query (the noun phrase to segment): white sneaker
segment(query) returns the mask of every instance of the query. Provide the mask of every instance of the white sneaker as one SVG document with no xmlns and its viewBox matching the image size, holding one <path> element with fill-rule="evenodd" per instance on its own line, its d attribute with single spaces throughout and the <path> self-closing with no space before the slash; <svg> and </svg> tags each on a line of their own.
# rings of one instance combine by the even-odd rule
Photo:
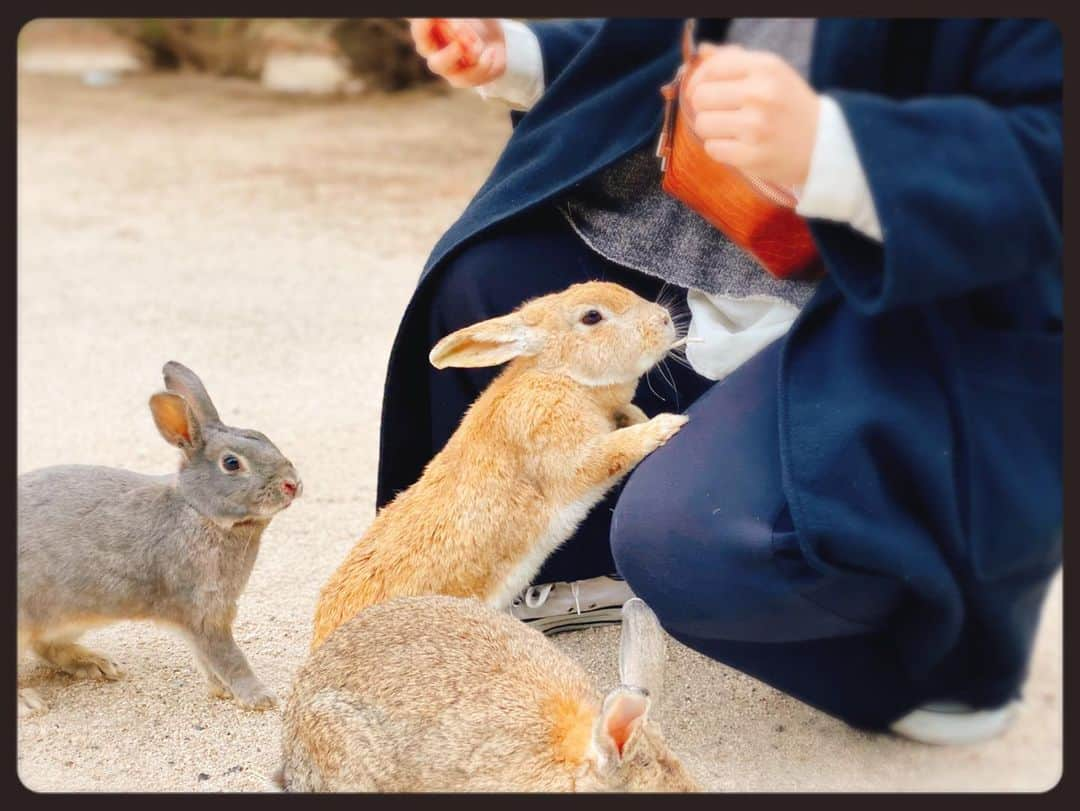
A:
<svg viewBox="0 0 1080 811">
<path fill-rule="evenodd" d="M 896 734 L 915 741 L 937 745 L 953 745 L 977 743 L 1000 735 L 1011 726 L 1015 719 L 1020 702 L 1015 700 L 997 708 L 976 710 L 965 704 L 953 702 L 941 702 L 929 703 L 920 707 L 893 723 L 890 728 Z"/>
<path fill-rule="evenodd" d="M 515 598 L 508 609 L 511 615 L 549 635 L 561 632 L 600 625 L 621 623 L 623 604 L 634 596 L 626 582 L 618 577 L 603 576 L 579 581 L 550 583 L 531 586 Z"/>
</svg>

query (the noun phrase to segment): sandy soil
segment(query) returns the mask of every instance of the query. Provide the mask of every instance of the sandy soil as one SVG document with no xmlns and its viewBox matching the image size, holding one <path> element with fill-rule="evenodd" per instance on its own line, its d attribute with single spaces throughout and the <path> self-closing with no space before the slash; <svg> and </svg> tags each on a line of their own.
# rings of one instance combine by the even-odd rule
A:
<svg viewBox="0 0 1080 811">
<path fill-rule="evenodd" d="M 485 176 L 509 130 L 503 115 L 470 96 L 422 92 L 346 103 L 274 97 L 253 84 L 189 77 L 132 77 L 106 87 L 86 87 L 75 78 L 24 76 L 19 83 L 19 470 L 78 461 L 163 473 L 175 467 L 175 453 L 157 435 L 145 405 L 165 360 L 175 357 L 201 373 L 227 422 L 265 431 L 294 460 L 305 481 L 305 496 L 271 525 L 240 608 L 236 636 L 261 677 L 283 697 L 304 654 L 316 591 L 372 517 L 381 383 L 394 331 L 427 252 Z M 977 747 L 938 749 L 859 732 L 672 642 L 663 707 L 667 737 L 709 788 L 719 790 L 1044 790 L 1058 781 L 1062 754 L 1061 582 L 1048 601 L 1021 719 L 1004 738 Z M 129 671 L 118 683 L 76 682 L 27 659 L 19 663 L 19 684 L 36 687 L 53 709 L 18 725 L 18 772 L 35 790 L 259 791 L 277 762 L 279 713 L 248 713 L 207 697 L 184 643 L 156 626 L 126 623 L 89 634 L 86 642 L 114 655 Z M 616 629 L 605 628 L 560 636 L 556 641 L 608 686 L 615 679 Z"/>
</svg>

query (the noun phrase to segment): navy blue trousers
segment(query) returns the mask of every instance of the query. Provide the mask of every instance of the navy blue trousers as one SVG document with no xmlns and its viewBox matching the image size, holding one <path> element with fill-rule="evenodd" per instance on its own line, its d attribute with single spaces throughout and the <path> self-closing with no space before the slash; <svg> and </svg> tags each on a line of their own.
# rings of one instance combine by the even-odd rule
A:
<svg viewBox="0 0 1080 811">
<path fill-rule="evenodd" d="M 800 553 L 781 485 L 777 414 L 778 340 L 719 384 L 672 364 L 673 387 L 654 371 L 639 387 L 636 402 L 647 414 L 687 410 L 692 420 L 673 440 L 642 462 L 626 483 L 592 511 L 574 536 L 547 561 L 536 582 L 579 579 L 618 571 L 652 607 L 667 630 L 686 645 L 754 676 L 810 704 L 862 727 L 883 727 L 911 700 L 888 630 L 888 619 L 900 596 L 891 583 L 855 573 L 836 577 L 816 570 Z M 544 209 L 511 220 L 459 251 L 440 272 L 429 310 L 429 345 L 462 326 L 510 311 L 524 300 L 594 278 L 617 282 L 650 299 L 675 299 L 675 308 L 685 307 L 685 291 L 666 287 L 656 279 L 605 260 L 590 250 L 552 209 Z M 444 445 L 468 406 L 499 369 L 419 369 L 414 373 L 430 375 L 430 428 L 435 449 Z"/>
</svg>

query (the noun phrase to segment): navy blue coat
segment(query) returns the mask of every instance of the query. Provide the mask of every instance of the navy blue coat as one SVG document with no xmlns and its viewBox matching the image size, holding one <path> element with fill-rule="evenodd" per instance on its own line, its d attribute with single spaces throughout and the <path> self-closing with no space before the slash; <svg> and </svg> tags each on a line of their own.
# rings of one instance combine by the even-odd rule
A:
<svg viewBox="0 0 1080 811">
<path fill-rule="evenodd" d="M 896 21 L 820 20 L 814 44 L 810 81 L 837 99 L 849 124 L 885 235 L 879 245 L 843 224 L 815 221 L 810 225 L 829 273 L 785 340 L 779 388 L 783 480 L 803 552 L 818 565 L 873 572 L 906 583 L 908 599 L 896 618 L 895 638 L 911 678 L 936 692 L 986 705 L 1009 699 L 1023 677 L 1047 580 L 1060 564 L 1062 507 L 1062 43 L 1056 27 L 1040 21 Z M 662 119 L 658 88 L 678 66 L 679 20 L 617 20 L 536 23 L 548 88 L 530 112 L 515 116 L 515 130 L 495 168 L 461 217 L 435 247 L 395 343 L 384 407 L 379 504 L 416 480 L 433 451 L 429 437 L 416 435 L 428 416 L 414 411 L 426 375 L 397 371 L 426 364 L 426 296 L 446 257 L 494 224 L 553 198 L 617 159 L 655 139 Z M 725 21 L 703 21 L 702 37 L 721 39 Z"/>
</svg>

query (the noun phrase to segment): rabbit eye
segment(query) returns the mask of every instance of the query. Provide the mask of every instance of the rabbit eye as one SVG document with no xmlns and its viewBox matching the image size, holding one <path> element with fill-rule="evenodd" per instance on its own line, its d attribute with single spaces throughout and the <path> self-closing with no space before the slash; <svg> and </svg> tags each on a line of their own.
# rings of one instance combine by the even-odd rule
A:
<svg viewBox="0 0 1080 811">
<path fill-rule="evenodd" d="M 235 472 L 241 469 L 241 462 L 239 458 L 232 454 L 226 454 L 221 460 L 221 467 L 227 472 Z"/>
<path fill-rule="evenodd" d="M 586 312 L 581 319 L 581 323 L 591 326 L 600 322 L 603 318 L 602 314 L 597 310 L 593 309 Z"/>
</svg>

